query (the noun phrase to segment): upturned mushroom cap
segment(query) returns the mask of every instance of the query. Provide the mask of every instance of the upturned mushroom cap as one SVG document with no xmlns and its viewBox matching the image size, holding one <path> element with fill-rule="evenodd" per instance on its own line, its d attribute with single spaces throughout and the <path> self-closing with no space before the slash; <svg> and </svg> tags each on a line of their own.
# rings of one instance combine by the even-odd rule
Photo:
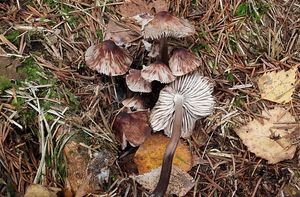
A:
<svg viewBox="0 0 300 197">
<path fill-rule="evenodd" d="M 145 25 L 143 33 L 144 38 L 157 39 L 163 37 L 175 37 L 179 38 L 189 36 L 194 34 L 195 33 L 195 29 L 193 25 L 188 22 L 188 20 L 171 15 L 168 11 L 162 11 L 157 13 L 151 21 Z"/>
<path fill-rule="evenodd" d="M 171 136 L 174 121 L 175 111 L 175 106 L 174 99 L 177 97 L 181 97 L 183 101 L 183 119 L 181 133 L 181 137 L 186 138 L 191 135 L 195 125 L 196 120 L 202 117 L 210 115 L 212 113 L 214 106 L 214 100 L 212 95 L 213 87 L 212 83 L 209 82 L 207 78 L 201 76 L 197 73 L 192 74 L 179 77 L 173 82 L 161 90 L 158 101 L 155 106 L 152 110 L 150 117 L 150 124 L 154 131 L 158 131 L 163 130 L 167 136 Z"/>
<path fill-rule="evenodd" d="M 191 72 L 195 70 L 200 66 L 202 62 L 201 59 L 196 56 L 192 53 L 188 51 L 189 50 L 182 48 L 178 48 L 180 49 L 175 49 L 172 51 L 172 55 L 169 61 L 169 66 L 171 70 L 173 75 L 177 76 L 181 76 Z"/>
<path fill-rule="evenodd" d="M 134 69 L 130 69 L 129 72 L 130 73 L 126 75 L 126 83 L 129 89 L 134 92 L 140 92 L 147 93 L 151 92 L 151 83 L 147 81 L 143 78 L 142 78 L 141 74 L 141 70 Z"/>
<path fill-rule="evenodd" d="M 157 62 L 152 63 L 148 66 L 143 66 L 143 68 L 141 72 L 141 76 L 147 81 L 151 82 L 154 81 L 158 81 L 165 84 L 168 83 L 169 83 L 175 80 L 175 76 L 172 75 L 171 71 L 168 66 L 163 63 L 159 61 L 155 61 Z"/>
<path fill-rule="evenodd" d="M 124 99 L 122 102 L 123 106 L 129 108 L 133 108 L 135 110 L 144 110 L 148 107 L 146 107 L 143 99 L 141 96 L 133 96 L 135 97 Z"/>
<path fill-rule="evenodd" d="M 90 69 L 98 71 L 100 73 L 111 76 L 116 76 L 125 74 L 129 69 L 132 62 L 132 57 L 122 49 L 116 45 L 113 41 L 109 40 L 105 40 L 104 42 L 96 45 L 94 45 L 88 48 L 85 54 L 85 60 L 87 65 Z"/>
</svg>

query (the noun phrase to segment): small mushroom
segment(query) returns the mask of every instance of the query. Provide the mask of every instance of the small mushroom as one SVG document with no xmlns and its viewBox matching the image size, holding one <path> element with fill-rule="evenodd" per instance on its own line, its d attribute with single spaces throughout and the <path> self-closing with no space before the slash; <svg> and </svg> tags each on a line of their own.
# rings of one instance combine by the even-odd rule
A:
<svg viewBox="0 0 300 197">
<path fill-rule="evenodd" d="M 94 45 L 88 48 L 85 54 L 85 60 L 87 65 L 90 69 L 98 71 L 100 73 L 111 76 L 116 76 L 125 74 L 128 71 L 133 60 L 131 56 L 124 50 L 116 45 L 112 40 L 106 40 L 101 43 L 96 45 Z"/>
<path fill-rule="evenodd" d="M 189 36 L 194 34 L 195 30 L 194 26 L 189 23 L 188 20 L 171 15 L 169 12 L 165 11 L 161 11 L 156 14 L 152 20 L 146 24 L 143 30 L 143 34 L 144 38 L 157 39 L 159 39 L 160 52 L 159 59 L 165 63 L 166 64 L 168 64 L 168 50 L 167 37 L 174 37 L 179 38 Z"/>
<path fill-rule="evenodd" d="M 135 97 L 124 99 L 122 102 L 123 106 L 127 108 L 129 108 L 135 110 L 145 110 L 148 108 L 145 105 L 145 99 L 144 99 L 140 96 L 133 96 Z"/>
<path fill-rule="evenodd" d="M 150 115 L 150 123 L 153 130 L 156 131 L 163 130 L 167 136 L 171 136 L 171 139 L 167 147 L 164 155 L 161 173 L 159 181 L 151 196 L 160 197 L 164 196 L 168 186 L 171 170 L 173 158 L 180 137 L 186 138 L 191 135 L 195 125 L 196 120 L 202 117 L 210 115 L 212 113 L 215 103 L 212 95 L 213 87 L 207 78 L 200 76 L 197 72 L 192 74 L 179 77 L 173 82 L 161 90 L 158 100 Z"/>
<path fill-rule="evenodd" d="M 202 63 L 201 59 L 196 56 L 192 53 L 190 52 L 186 49 L 182 48 L 177 48 L 179 49 L 175 49 L 172 51 L 172 55 L 169 61 L 169 66 L 171 70 L 173 75 L 177 76 L 181 76 L 191 72 L 197 69 Z"/>
<path fill-rule="evenodd" d="M 130 73 L 126 75 L 126 83 L 129 89 L 134 92 L 138 92 L 147 93 L 151 92 L 151 83 L 145 80 L 141 75 L 141 71 L 136 69 L 130 69 L 129 72 Z"/>
<path fill-rule="evenodd" d="M 137 111 L 135 112 L 129 113 L 125 112 L 121 112 L 117 115 L 113 124 L 113 130 L 115 134 L 117 140 L 121 145 L 122 149 L 125 149 L 127 145 L 127 142 L 134 147 L 138 146 L 143 143 L 146 138 L 151 134 L 151 129 L 149 125 L 148 118 L 149 111 Z"/>
<path fill-rule="evenodd" d="M 160 61 L 155 61 L 157 62 L 152 63 L 148 66 L 143 66 L 143 68 L 141 72 L 141 76 L 147 81 L 151 82 L 154 81 L 158 81 L 164 84 L 169 83 L 175 80 L 175 75 L 174 77 L 171 71 L 167 65 Z"/>
</svg>

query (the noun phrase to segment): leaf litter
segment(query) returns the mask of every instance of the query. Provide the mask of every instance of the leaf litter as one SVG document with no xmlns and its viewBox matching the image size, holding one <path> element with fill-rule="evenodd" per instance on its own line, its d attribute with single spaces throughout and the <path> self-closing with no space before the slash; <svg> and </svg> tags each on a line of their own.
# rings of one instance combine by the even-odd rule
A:
<svg viewBox="0 0 300 197">
<path fill-rule="evenodd" d="M 134 157 L 134 161 L 137 165 L 138 170 L 140 174 L 142 174 L 150 171 L 160 166 L 161 166 L 163 157 L 165 150 L 170 138 L 167 137 L 162 134 L 158 133 L 160 134 L 153 134 L 146 139 L 144 143 L 140 146 L 136 153 Z M 193 158 L 188 146 L 181 140 L 180 140 L 176 150 L 173 162 L 173 164 L 178 166 L 181 169 L 186 172 L 188 171 L 192 168 L 193 164 Z"/>
<path fill-rule="evenodd" d="M 120 14 L 124 17 L 132 17 L 139 14 L 144 13 L 153 14 L 161 11 L 165 11 L 168 10 L 168 5 L 166 1 L 164 0 L 153 0 L 146 2 L 148 1 L 142 0 L 126 0 L 124 4 L 120 5 L 119 10 L 120 8 Z"/>
<path fill-rule="evenodd" d="M 179 196 L 184 196 L 191 190 L 194 185 L 194 179 L 187 173 L 180 168 L 173 164 L 171 173 L 170 182 L 166 193 L 169 194 L 173 194 Z M 135 176 L 130 176 L 145 188 L 151 191 L 153 190 L 158 182 L 159 177 L 161 169 L 161 167 L 157 167 L 159 168 L 152 169 L 151 171 L 144 174 Z"/>
<path fill-rule="evenodd" d="M 287 71 L 282 70 L 278 72 L 275 71 L 266 73 L 258 79 L 258 87 L 259 87 L 262 99 L 264 99 L 278 103 L 286 103 L 291 101 L 292 99 L 293 92 L 295 91 L 296 83 L 296 74 L 298 69 L 297 66 L 293 67 Z"/>
<path fill-rule="evenodd" d="M 294 144 L 294 137 L 300 137 L 300 131 L 298 126 L 298 129 L 296 124 L 293 128 L 293 124 L 297 123 L 295 119 L 286 109 L 278 107 L 274 107 L 276 108 L 266 111 L 262 112 L 263 119 L 260 121 L 254 119 L 246 124 L 246 125 L 235 130 L 238 135 L 243 141 L 250 151 L 254 153 L 258 156 L 262 158 L 267 160 L 270 164 L 274 164 L 287 159 L 292 159 L 296 151 L 297 145 Z"/>
</svg>

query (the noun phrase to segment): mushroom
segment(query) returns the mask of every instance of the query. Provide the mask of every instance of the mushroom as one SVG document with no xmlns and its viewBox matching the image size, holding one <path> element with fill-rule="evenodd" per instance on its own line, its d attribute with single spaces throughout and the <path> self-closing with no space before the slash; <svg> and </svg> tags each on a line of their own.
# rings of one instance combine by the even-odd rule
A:
<svg viewBox="0 0 300 197">
<path fill-rule="evenodd" d="M 160 197 L 164 196 L 167 189 L 170 178 L 173 158 L 180 137 L 187 138 L 192 134 L 196 120 L 202 117 L 210 115 L 213 111 L 214 105 L 214 100 L 212 95 L 213 87 L 212 83 L 207 78 L 200 76 L 197 72 L 192 74 L 179 77 L 173 82 L 161 90 L 158 101 L 152 110 L 150 117 L 150 125 L 154 131 L 164 130 L 164 132 L 167 136 L 171 136 L 171 140 L 167 146 L 164 156 L 159 181 L 151 196 Z"/>
<path fill-rule="evenodd" d="M 122 102 L 123 106 L 127 108 L 134 110 L 132 111 L 137 111 L 142 110 L 140 111 L 147 109 L 147 107 L 145 103 L 145 99 L 143 98 L 139 95 L 140 96 L 135 96 L 131 98 L 124 99 Z"/>
<path fill-rule="evenodd" d="M 151 83 L 145 80 L 141 75 L 141 71 L 136 69 L 130 69 L 129 72 L 130 73 L 126 75 L 126 83 L 129 89 L 134 92 L 138 92 L 147 93 L 151 92 Z"/>
<path fill-rule="evenodd" d="M 191 72 L 197 69 L 202 63 L 201 59 L 196 56 L 192 53 L 187 50 L 188 49 L 182 48 L 177 48 L 179 49 L 174 49 L 172 52 L 171 58 L 169 60 L 169 66 L 171 70 L 173 75 L 177 76 L 181 76 Z"/>
<path fill-rule="evenodd" d="M 159 59 L 165 63 L 166 64 L 168 64 L 168 46 L 166 37 L 175 37 L 179 38 L 184 37 L 195 34 L 195 30 L 194 26 L 189 23 L 188 20 L 171 15 L 169 12 L 165 11 L 161 11 L 161 12 L 156 13 L 153 19 L 151 20 L 144 26 L 143 33 L 144 38 L 157 39 L 159 39 L 159 49 L 160 47 L 159 54 Z"/>
<path fill-rule="evenodd" d="M 121 148 L 124 150 L 127 145 L 128 141 L 130 145 L 134 147 L 138 146 L 143 143 L 146 138 L 151 134 L 151 129 L 149 125 L 148 119 L 149 111 L 137 111 L 135 112 L 130 112 L 132 113 L 124 112 L 120 112 L 116 117 L 112 127 L 116 137 L 116 140 L 121 144 Z"/>
<path fill-rule="evenodd" d="M 164 84 L 169 83 L 175 80 L 175 75 L 174 77 L 171 71 L 167 65 L 160 61 L 155 61 L 157 62 L 152 63 L 148 66 L 143 66 L 143 68 L 141 72 L 141 76 L 147 81 L 151 82 L 154 81 L 158 81 Z"/>
<path fill-rule="evenodd" d="M 102 43 L 94 45 L 88 48 L 85 54 L 85 60 L 87 65 L 90 69 L 98 71 L 100 73 L 111 76 L 116 76 L 125 74 L 128 71 L 133 60 L 131 56 L 124 50 L 119 47 L 111 40 L 106 40 L 102 42 Z"/>
</svg>

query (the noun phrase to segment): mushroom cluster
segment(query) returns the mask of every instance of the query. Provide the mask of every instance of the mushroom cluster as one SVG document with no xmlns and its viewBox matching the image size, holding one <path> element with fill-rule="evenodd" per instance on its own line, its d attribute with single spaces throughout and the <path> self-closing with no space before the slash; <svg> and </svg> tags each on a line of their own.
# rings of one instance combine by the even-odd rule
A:
<svg viewBox="0 0 300 197">
<path fill-rule="evenodd" d="M 111 40 L 106 40 L 99 44 L 89 47 L 85 55 L 85 59 L 87 66 L 91 69 L 103 74 L 111 76 L 119 76 L 127 74 L 124 78 L 128 88 L 131 92 L 136 92 L 140 93 L 131 99 L 127 99 L 122 102 L 127 109 L 126 113 L 135 113 L 128 109 L 132 109 L 136 111 L 143 111 L 148 110 L 141 98 L 143 94 L 147 94 L 147 99 L 156 98 L 151 102 L 156 103 L 146 124 L 134 127 L 134 134 L 128 133 L 130 129 L 121 129 L 129 126 L 128 121 L 135 124 L 140 115 L 134 114 L 129 115 L 122 112 L 116 119 L 118 123 L 124 125 L 113 125 L 120 134 L 117 134 L 123 149 L 127 146 L 127 140 L 131 146 L 139 146 L 144 140 L 144 138 L 136 139 L 136 135 L 148 135 L 150 126 L 155 131 L 159 131 L 163 130 L 165 134 L 171 138 L 165 152 L 159 181 L 151 196 L 164 196 L 167 189 L 172 167 L 172 161 L 180 137 L 187 138 L 191 135 L 197 119 L 211 114 L 213 110 L 214 100 L 212 96 L 213 86 L 209 80 L 196 72 L 197 68 L 201 65 L 201 59 L 185 48 L 174 48 L 169 54 L 168 38 L 181 38 L 193 35 L 195 32 L 195 28 L 188 20 L 181 18 L 175 16 L 166 11 L 161 11 L 152 16 L 147 18 L 146 22 L 142 22 L 143 26 L 141 30 L 144 39 L 153 43 L 152 48 L 156 47 L 154 43 L 158 43 L 158 53 L 153 53 L 150 57 L 148 65 L 132 65 L 133 59 L 126 50 L 118 46 Z M 161 83 L 158 91 L 154 91 L 154 87 L 157 82 Z M 142 118 L 147 120 L 144 113 Z M 156 96 L 150 96 L 156 94 Z"/>
</svg>

